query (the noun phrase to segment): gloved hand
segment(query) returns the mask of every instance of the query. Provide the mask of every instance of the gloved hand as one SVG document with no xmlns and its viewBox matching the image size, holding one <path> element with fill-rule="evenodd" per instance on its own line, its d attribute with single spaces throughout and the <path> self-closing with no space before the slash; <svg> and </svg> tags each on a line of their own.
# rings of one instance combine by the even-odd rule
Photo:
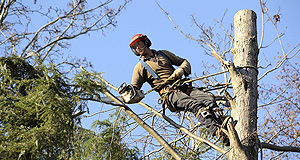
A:
<svg viewBox="0 0 300 160">
<path fill-rule="evenodd" d="M 184 74 L 184 70 L 181 68 L 177 68 L 179 69 L 176 69 L 170 77 L 170 80 L 180 79 L 183 75 Z"/>
</svg>

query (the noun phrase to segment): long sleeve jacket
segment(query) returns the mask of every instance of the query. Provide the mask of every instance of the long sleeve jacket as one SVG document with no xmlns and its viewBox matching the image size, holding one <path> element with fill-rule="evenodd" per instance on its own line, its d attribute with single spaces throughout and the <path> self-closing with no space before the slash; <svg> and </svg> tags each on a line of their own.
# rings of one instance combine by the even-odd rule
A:
<svg viewBox="0 0 300 160">
<path fill-rule="evenodd" d="M 152 88 L 154 87 L 165 80 L 170 76 L 171 76 L 175 69 L 172 65 L 178 66 L 178 67 L 183 69 L 184 71 L 185 76 L 189 75 L 191 72 L 191 68 L 190 64 L 187 60 L 176 55 L 170 52 L 165 50 L 160 50 L 168 57 L 171 64 L 169 63 L 167 59 L 166 59 L 155 51 L 156 50 L 151 50 L 154 54 L 154 56 L 149 58 L 148 58 L 141 56 L 141 60 L 145 61 L 153 70 L 157 75 L 158 75 L 159 79 L 156 79 L 152 77 L 152 76 L 147 70 L 141 63 L 137 63 L 134 69 L 132 77 L 132 82 L 130 83 L 139 88 L 143 87 L 142 86 L 145 82 L 149 83 Z"/>
</svg>

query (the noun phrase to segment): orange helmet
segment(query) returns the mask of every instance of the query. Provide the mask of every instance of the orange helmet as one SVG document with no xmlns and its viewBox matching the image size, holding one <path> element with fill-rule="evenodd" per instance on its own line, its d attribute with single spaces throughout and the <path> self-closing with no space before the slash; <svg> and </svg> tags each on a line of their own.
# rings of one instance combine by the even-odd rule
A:
<svg viewBox="0 0 300 160">
<path fill-rule="evenodd" d="M 141 34 L 137 34 L 133 36 L 131 40 L 129 45 L 132 50 L 133 51 L 135 55 L 140 56 L 138 55 L 140 54 L 136 53 L 134 45 L 138 42 L 140 41 L 145 42 L 143 43 L 147 46 L 145 47 L 149 47 L 151 46 L 151 42 L 147 37 L 146 35 Z"/>
</svg>

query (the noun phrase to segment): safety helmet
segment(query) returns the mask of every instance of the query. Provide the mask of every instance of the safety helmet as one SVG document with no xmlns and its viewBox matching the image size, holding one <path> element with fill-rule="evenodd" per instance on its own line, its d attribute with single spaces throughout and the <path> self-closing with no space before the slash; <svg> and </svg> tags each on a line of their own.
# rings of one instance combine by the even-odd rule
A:
<svg viewBox="0 0 300 160">
<path fill-rule="evenodd" d="M 136 43 L 140 41 L 144 42 L 144 43 L 146 47 L 150 47 L 151 46 L 151 42 L 147 37 L 146 35 L 141 34 L 137 34 L 133 36 L 131 40 L 129 45 L 133 52 L 136 56 L 140 56 L 139 55 L 136 51 L 135 48 L 135 44 L 138 44 Z"/>
</svg>

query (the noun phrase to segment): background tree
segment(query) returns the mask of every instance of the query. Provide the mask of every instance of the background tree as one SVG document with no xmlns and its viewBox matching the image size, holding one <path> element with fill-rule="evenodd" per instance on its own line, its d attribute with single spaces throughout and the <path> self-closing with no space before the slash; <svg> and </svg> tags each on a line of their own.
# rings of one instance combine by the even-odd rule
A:
<svg viewBox="0 0 300 160">
<path fill-rule="evenodd" d="M 39 1 L 29 1 L 3 0 L 0 4 L 0 28 L 1 32 L 0 41 L 1 58 L 0 59 L 0 119 L 1 136 L 0 155 L 0 159 L 67 159 L 74 156 L 74 151 L 77 150 L 74 140 L 78 140 L 78 138 L 84 129 L 75 129 L 80 128 L 77 123 L 78 118 L 76 113 L 87 108 L 86 99 L 88 91 L 83 90 L 87 84 L 80 86 L 71 82 L 76 73 L 76 69 L 80 66 L 92 66 L 85 60 L 77 59 L 64 55 L 63 52 L 70 47 L 69 40 L 73 39 L 91 32 L 100 31 L 103 33 L 108 29 L 116 25 L 116 17 L 124 8 L 128 1 L 124 1 L 117 5 L 111 5 L 112 0 L 105 1 L 102 3 L 93 3 L 89 1 L 82 0 L 76 1 L 61 1 L 55 4 L 48 4 L 38 5 Z M 114 128 L 110 127 L 99 135 L 99 133 L 95 133 L 89 140 L 97 140 L 102 138 L 103 134 L 108 136 L 115 135 L 111 140 L 107 139 L 98 145 L 106 145 L 110 142 L 114 142 L 113 145 L 114 156 L 125 157 L 131 152 L 121 141 L 119 134 L 118 127 Z M 111 126 L 110 122 L 107 122 L 95 125 L 102 126 Z M 113 155 L 110 153 L 101 153 L 96 156 Z M 99 90 L 105 86 L 98 85 Z M 114 150 L 114 149 L 119 147 L 123 150 Z"/>
<path fill-rule="evenodd" d="M 0 115 L 1 133 L 1 145 L 0 152 L 2 158 L 7 159 L 20 158 L 31 159 L 42 158 L 40 159 L 54 158 L 58 158 L 60 153 L 64 152 L 68 152 L 68 141 L 72 140 L 73 121 L 72 114 L 73 111 L 77 105 L 75 101 L 72 100 L 72 95 L 70 87 L 65 86 L 65 83 L 59 74 L 54 70 L 41 68 L 41 70 L 37 70 L 20 58 L 14 56 L 7 58 L 0 58 L 1 76 L 0 104 L 1 108 Z"/>
<path fill-rule="evenodd" d="M 288 61 L 284 62 L 281 69 L 276 72 L 276 76 L 274 77 L 274 81 L 279 83 L 265 83 L 260 85 L 260 94 L 262 98 L 260 100 L 262 105 L 258 106 L 259 109 L 265 113 L 263 117 L 264 121 L 263 121 L 258 125 L 262 128 L 260 134 L 261 139 L 271 144 L 277 144 L 283 146 L 299 146 L 299 141 L 297 140 L 299 136 L 299 70 L 297 66 L 299 66 L 299 55 L 294 62 Z M 294 158 L 300 159 L 299 154 L 289 152 L 285 152 L 284 148 L 279 148 L 274 146 L 270 146 L 273 150 L 270 151 L 270 154 L 265 155 L 268 159 L 281 157 L 286 158 Z"/>
<path fill-rule="evenodd" d="M 114 114 L 110 115 L 110 118 L 103 121 L 94 121 L 91 129 L 86 129 L 79 127 L 77 129 L 77 135 L 74 141 L 75 150 L 73 151 L 74 153 L 70 159 L 75 159 L 73 160 L 82 159 L 126 159 L 130 160 L 135 159 L 139 159 L 138 149 L 134 147 L 129 148 L 126 144 L 122 142 L 121 134 L 124 127 L 119 127 L 125 125 L 128 119 L 127 115 L 120 115 L 125 113 L 120 110 L 116 110 Z M 116 118 L 121 117 L 123 118 Z"/>
</svg>

